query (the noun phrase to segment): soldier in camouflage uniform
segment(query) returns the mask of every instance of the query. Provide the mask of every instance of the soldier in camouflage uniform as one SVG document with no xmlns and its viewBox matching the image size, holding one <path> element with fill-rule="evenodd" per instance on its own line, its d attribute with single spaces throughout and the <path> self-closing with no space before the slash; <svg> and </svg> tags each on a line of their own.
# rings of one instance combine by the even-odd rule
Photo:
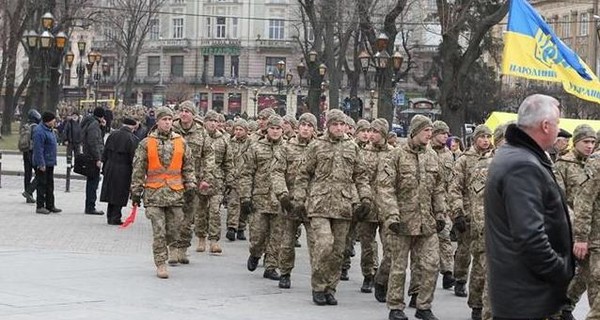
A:
<svg viewBox="0 0 600 320">
<path fill-rule="evenodd" d="M 200 192 L 199 201 L 199 208 L 195 220 L 195 233 L 199 240 L 196 252 L 204 252 L 206 249 L 206 236 L 210 242 L 209 251 L 212 254 L 221 254 L 222 250 L 218 242 L 221 235 L 221 228 L 220 205 L 223 199 L 223 193 L 227 190 L 231 190 L 233 182 L 233 165 L 228 142 L 225 137 L 218 128 L 218 121 L 219 117 L 218 113 L 213 110 L 209 110 L 206 114 L 204 120 L 204 124 L 208 134 L 207 142 L 211 145 L 214 151 L 215 167 L 214 171 L 215 183 L 208 189 Z"/>
<path fill-rule="evenodd" d="M 193 102 L 188 100 L 183 102 L 179 106 L 179 118 L 173 121 L 173 131 L 183 137 L 186 141 L 191 151 L 194 162 L 195 175 L 200 189 L 206 189 L 215 182 L 213 173 L 215 169 L 214 153 L 207 133 L 201 123 L 194 121 L 198 113 L 197 109 Z M 187 249 L 191 246 L 191 242 L 193 234 L 192 228 L 198 207 L 198 194 L 188 194 L 189 198 L 186 198 L 183 207 L 184 217 L 181 225 L 179 241 L 171 248 L 169 248 L 169 264 L 174 264 L 178 263 L 188 264 Z"/>
<path fill-rule="evenodd" d="M 217 117 L 218 121 L 217 126 L 218 129 L 224 137 L 226 141 L 229 141 L 231 138 L 231 136 L 229 132 L 227 131 L 226 126 L 226 121 L 225 116 L 221 113 L 217 113 Z"/>
<path fill-rule="evenodd" d="M 146 217 L 151 220 L 153 232 L 153 249 L 154 261 L 157 268 L 157 276 L 164 279 L 168 277 L 166 264 L 168 256 L 168 247 L 179 240 L 180 225 L 184 215 L 182 209 L 184 197 L 197 192 L 194 168 L 194 162 L 189 148 L 183 138 L 172 131 L 172 123 L 173 113 L 169 108 L 161 107 L 156 110 L 157 128 L 150 133 L 148 137 L 141 141 L 136 151 L 133 164 L 131 189 L 132 204 L 139 206 L 143 200 Z"/>
<path fill-rule="evenodd" d="M 356 128 L 356 122 L 350 117 L 346 115 L 346 119 L 347 129 L 346 133 L 350 136 L 354 136 Z"/>
<path fill-rule="evenodd" d="M 573 144 L 574 148 L 557 159 L 554 168 L 556 178 L 558 185 L 562 188 L 566 195 L 567 203 L 572 210 L 574 206 L 575 195 L 580 191 L 581 185 L 589 178 L 585 168 L 589 157 L 593 153 L 596 141 L 596 134 L 594 129 L 585 123 L 576 127 L 573 133 Z M 567 293 L 570 303 L 563 308 L 562 313 L 564 319 L 573 319 L 572 312 L 580 299 L 582 294 L 586 291 L 587 287 L 586 283 L 589 276 L 589 261 L 586 260 L 577 267 L 576 273 L 569 286 Z M 578 212 L 574 211 L 572 216 L 576 217 Z"/>
<path fill-rule="evenodd" d="M 259 112 L 257 118 L 257 123 L 258 127 L 250 136 L 251 141 L 253 142 L 257 141 L 265 136 L 267 132 L 267 127 L 268 119 L 272 116 L 277 114 L 272 108 L 268 107 Z"/>
<path fill-rule="evenodd" d="M 438 320 L 430 310 L 439 269 L 439 249 L 438 234 L 445 226 L 445 215 L 446 209 L 444 183 L 444 177 L 437 154 L 428 146 L 432 133 L 432 121 L 423 115 L 415 115 L 410 124 L 409 139 L 391 152 L 378 176 L 378 188 L 376 196 L 377 206 L 385 209 L 385 224 L 389 229 L 388 246 L 391 262 L 388 284 L 387 299 L 390 320 L 406 320 L 404 297 L 404 292 L 409 254 L 417 260 L 416 270 L 412 270 L 420 275 L 420 286 L 416 304 L 417 309 L 415 317 L 426 320 Z"/>
<path fill-rule="evenodd" d="M 261 256 L 265 253 L 264 270 L 263 277 L 273 280 L 281 280 L 277 270 L 279 257 L 281 232 L 280 221 L 280 204 L 273 191 L 271 180 L 271 174 L 274 155 L 283 144 L 283 121 L 280 116 L 272 115 L 266 123 L 267 127 L 267 135 L 250 145 L 250 149 L 243 156 L 244 164 L 240 171 L 239 188 L 242 214 L 252 214 L 250 224 L 250 253 L 247 263 L 248 270 L 252 272 L 256 269 Z"/>
<path fill-rule="evenodd" d="M 298 122 L 294 116 L 289 114 L 287 114 L 283 117 L 284 123 L 283 127 L 284 133 L 284 137 L 283 137 L 286 141 L 291 139 L 296 136 L 296 131 L 298 126 Z"/>
<path fill-rule="evenodd" d="M 243 156 L 250 148 L 251 142 L 248 135 L 249 131 L 248 123 L 244 119 L 240 118 L 234 122 L 233 129 L 234 134 L 229 143 L 231 157 L 232 155 L 233 173 L 234 181 L 239 181 L 239 172 L 244 165 Z M 239 187 L 234 183 L 231 190 L 229 193 L 229 199 L 227 211 L 227 226 L 228 230 L 226 236 L 228 240 L 233 241 L 237 238 L 239 240 L 246 240 L 245 231 L 247 223 L 248 217 L 247 215 L 241 215 L 240 206 Z"/>
<path fill-rule="evenodd" d="M 484 194 L 488 168 L 491 162 L 493 154 L 490 149 L 492 133 L 486 125 L 480 125 L 475 128 L 473 135 L 474 145 L 456 160 L 455 170 L 456 174 L 450 186 L 450 193 L 449 198 L 450 208 L 460 239 L 468 241 L 470 247 L 465 255 L 457 253 L 456 259 L 461 258 L 467 260 L 464 256 L 468 254 L 468 261 L 473 256 L 469 282 L 468 306 L 472 309 L 472 320 L 481 320 L 482 316 L 484 283 L 486 269 L 483 232 L 484 228 Z M 464 275 L 457 272 L 457 286 L 463 286 L 466 281 L 468 263 Z"/>
<path fill-rule="evenodd" d="M 294 202 L 295 212 L 302 212 L 306 210 L 309 217 L 315 243 L 312 257 L 313 263 L 311 282 L 313 293 L 313 302 L 318 305 L 336 305 L 337 301 L 334 296 L 339 280 L 346 239 L 353 213 L 353 205 L 357 205 L 355 211 L 357 215 L 367 215 L 370 211 L 372 200 L 365 164 L 359 153 L 359 148 L 345 132 L 347 128 L 346 123 L 346 116 L 338 108 L 328 111 L 326 125 L 327 129 L 326 133 L 314 140 L 307 148 L 304 161 L 301 166 L 295 184 L 295 189 L 292 197 Z M 360 203 L 353 203 L 354 199 L 359 199 Z"/>
<path fill-rule="evenodd" d="M 279 284 L 279 288 L 290 288 L 291 284 L 290 276 L 295 262 L 295 246 L 297 231 L 303 224 L 307 232 L 307 241 L 309 257 L 312 257 L 313 247 L 313 238 L 311 230 L 310 221 L 306 215 L 300 216 L 294 216 L 291 196 L 294 191 L 296 177 L 307 147 L 314 137 L 317 124 L 317 120 L 315 116 L 310 113 L 305 113 L 300 116 L 298 135 L 285 143 L 275 154 L 275 159 L 272 176 L 273 190 L 280 202 L 283 210 L 282 227 L 282 238 L 280 256 L 280 264 L 281 278 Z"/>
</svg>

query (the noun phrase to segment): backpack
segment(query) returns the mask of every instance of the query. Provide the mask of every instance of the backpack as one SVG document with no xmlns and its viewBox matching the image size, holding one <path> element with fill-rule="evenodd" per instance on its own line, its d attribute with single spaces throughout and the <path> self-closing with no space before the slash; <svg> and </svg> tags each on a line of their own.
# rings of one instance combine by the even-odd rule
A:
<svg viewBox="0 0 600 320">
<path fill-rule="evenodd" d="M 37 124 L 33 123 L 25 123 L 20 127 L 19 132 L 18 149 L 22 152 L 28 152 L 32 150 L 33 148 L 33 143 L 32 138 L 33 130 Z"/>
</svg>

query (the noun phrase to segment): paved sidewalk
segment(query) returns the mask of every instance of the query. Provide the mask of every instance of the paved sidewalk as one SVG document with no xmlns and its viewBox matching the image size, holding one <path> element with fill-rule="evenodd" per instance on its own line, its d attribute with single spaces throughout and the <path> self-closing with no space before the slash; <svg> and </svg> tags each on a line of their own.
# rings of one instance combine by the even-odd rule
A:
<svg viewBox="0 0 600 320">
<path fill-rule="evenodd" d="M 191 253 L 191 265 L 170 268 L 170 280 L 156 279 L 151 252 L 151 227 L 142 210 L 132 228 L 123 230 L 107 225 L 105 216 L 88 216 L 83 214 L 84 198 L 84 182 L 74 180 L 71 193 L 56 191 L 56 206 L 63 209 L 61 214 L 39 215 L 34 213 L 35 205 L 26 204 L 21 194 L 22 182 L 21 177 L 3 176 L 0 196 L 0 262 L 0 320 L 47 320 L 72 319 L 101 320 L 206 319 L 210 320 L 351 319 L 387 319 L 388 311 L 384 304 L 377 303 L 371 294 L 362 294 L 359 290 L 362 281 L 358 257 L 354 257 L 350 281 L 340 282 L 337 297 L 341 305 L 321 307 L 313 305 L 311 300 L 310 277 L 306 245 L 297 250 L 297 266 L 292 275 L 292 290 L 282 290 L 277 287 L 277 282 L 263 279 L 261 267 L 253 273 L 247 271 L 248 242 L 223 240 L 223 256 Z M 442 320 L 465 320 L 471 317 L 464 298 L 455 297 L 452 292 L 439 288 L 436 292 L 433 311 Z M 575 313 L 576 318 L 583 319 L 588 309 L 585 297 Z M 406 312 L 410 319 L 414 319 L 414 309 L 407 308 Z M 64 181 L 57 180 L 56 185 L 63 185 Z M 98 209 L 106 209 L 103 203 Z"/>
<path fill-rule="evenodd" d="M 1 160 L 2 168 L 1 175 L 15 175 L 22 176 L 24 171 L 22 155 L 21 153 L 13 151 L 2 151 L 2 156 Z M 57 164 L 55 167 L 55 177 L 58 178 L 64 179 L 66 175 L 68 166 L 66 156 L 65 154 L 59 154 L 57 157 Z M 71 180 L 85 180 L 85 177 L 71 172 Z"/>
</svg>

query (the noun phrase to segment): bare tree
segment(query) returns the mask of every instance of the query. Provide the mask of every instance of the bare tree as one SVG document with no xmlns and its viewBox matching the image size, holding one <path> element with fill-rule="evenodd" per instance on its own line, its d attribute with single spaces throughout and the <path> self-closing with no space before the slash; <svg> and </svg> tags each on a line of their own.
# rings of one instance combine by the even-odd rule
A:
<svg viewBox="0 0 600 320">
<path fill-rule="evenodd" d="M 186 100 L 193 98 L 194 92 L 194 86 L 186 83 L 180 82 L 182 83 L 172 83 L 167 86 L 165 92 L 166 97 L 167 101 L 170 101 L 178 104 Z"/>
</svg>

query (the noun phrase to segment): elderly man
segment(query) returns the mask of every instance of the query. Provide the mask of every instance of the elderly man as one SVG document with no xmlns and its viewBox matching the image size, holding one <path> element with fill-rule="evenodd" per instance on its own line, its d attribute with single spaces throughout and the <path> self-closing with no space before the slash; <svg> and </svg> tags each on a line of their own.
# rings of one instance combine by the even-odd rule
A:
<svg viewBox="0 0 600 320">
<path fill-rule="evenodd" d="M 489 295 L 493 317 L 511 319 L 529 319 L 546 318 L 558 313 L 567 300 L 566 294 L 568 285 L 574 273 L 573 243 L 567 203 L 552 171 L 552 163 L 545 151 L 554 144 L 559 130 L 560 114 L 558 101 L 552 97 L 536 94 L 526 98 L 519 108 L 517 123 L 509 125 L 505 133 L 506 144 L 498 150 L 489 168 L 484 202 L 485 212 L 485 237 Z"/>
</svg>

